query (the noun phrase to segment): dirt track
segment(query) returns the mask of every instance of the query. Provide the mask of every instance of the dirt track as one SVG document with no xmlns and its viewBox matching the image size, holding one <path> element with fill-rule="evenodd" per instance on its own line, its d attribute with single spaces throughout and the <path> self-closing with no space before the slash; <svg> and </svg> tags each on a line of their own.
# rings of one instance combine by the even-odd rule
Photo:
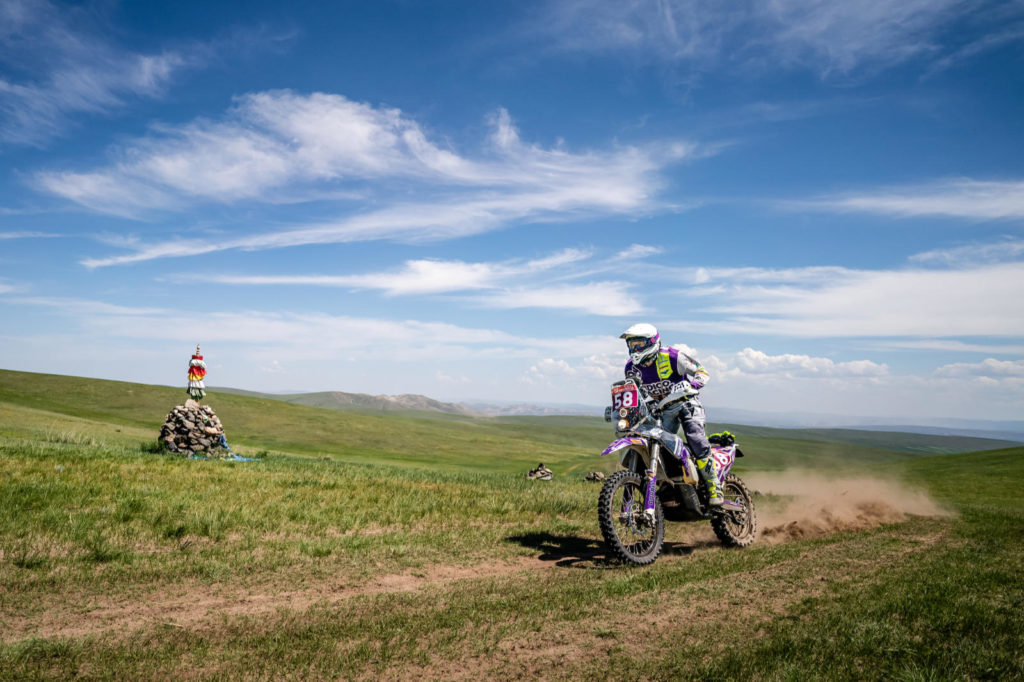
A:
<svg viewBox="0 0 1024 682">
<path fill-rule="evenodd" d="M 271 585 L 250 589 L 240 589 L 231 585 L 183 584 L 137 596 L 115 598 L 91 596 L 78 599 L 68 596 L 59 604 L 53 604 L 42 617 L 27 618 L 8 615 L 3 621 L 2 638 L 6 643 L 32 637 L 45 638 L 124 634 L 158 625 L 189 628 L 216 619 L 275 613 L 282 609 L 301 612 L 315 606 L 331 608 L 352 597 L 454 587 L 461 581 L 472 581 L 528 575 L 540 571 L 576 569 L 630 570 L 609 565 L 605 560 L 603 548 L 598 540 L 524 536 L 522 542 L 541 549 L 540 555 L 505 562 L 483 563 L 472 566 L 435 565 L 427 570 L 387 575 L 356 585 L 327 582 L 297 590 Z M 732 600 L 745 600 L 748 593 L 765 594 L 765 582 L 788 576 L 787 583 L 791 583 L 808 570 L 805 561 L 789 560 L 750 575 L 714 582 L 714 587 Z M 708 528 L 696 527 L 685 542 L 667 542 L 658 563 L 685 561 L 693 552 L 723 551 Z M 800 558 L 818 561 L 830 557 L 841 563 L 845 542 L 808 552 Z M 915 538 L 915 547 L 898 551 L 894 555 L 916 551 L 937 541 L 937 536 Z M 796 593 L 787 589 L 786 601 L 810 595 L 805 589 Z M 684 610 L 671 617 L 700 618 L 700 614 Z M 874 564 L 882 565 L 894 556 L 879 556 Z"/>
<path fill-rule="evenodd" d="M 79 638 L 97 636 L 117 639 L 155 628 L 205 629 L 225 619 L 303 613 L 314 607 L 344 613 L 344 601 L 357 597 L 416 592 L 444 594 L 481 581 L 503 580 L 513 587 L 536 579 L 538 573 L 572 570 L 629 571 L 607 563 L 599 538 L 557 536 L 542 532 L 505 538 L 507 542 L 523 546 L 531 555 L 505 561 L 482 561 L 475 565 L 434 565 L 428 569 L 385 575 L 360 583 L 305 580 L 303 589 L 294 589 L 295 575 L 244 589 L 232 584 L 187 583 L 124 595 L 62 595 L 40 615 L 0 614 L 0 639 L 7 643 L 33 638 Z M 432 661 L 429 668 L 396 667 L 383 676 L 390 679 L 439 678 L 463 679 L 501 673 L 500 677 L 551 675 L 555 663 L 567 669 L 586 666 L 593 652 L 608 648 L 610 636 L 616 645 L 641 651 L 683 624 L 687 630 L 706 631 L 716 628 L 722 612 L 709 608 L 695 583 L 668 589 L 652 616 L 639 623 L 634 616 L 609 607 L 598 622 L 573 625 L 571 631 L 556 619 L 533 637 L 511 636 L 501 640 L 485 658 L 469 653 Z M 756 570 L 710 579 L 699 586 L 701 592 L 712 595 L 729 617 L 756 637 L 757 626 L 788 607 L 841 583 L 879 580 L 886 567 L 929 549 L 942 540 L 949 524 L 941 523 L 915 534 L 903 525 L 879 531 L 899 541 L 878 543 L 878 534 L 842 536 L 832 543 L 815 545 Z M 946 514 L 925 497 L 889 483 L 862 479 L 828 480 L 789 473 L 783 476 L 759 475 L 750 477 L 751 486 L 769 495 L 789 495 L 760 510 L 762 534 L 755 547 L 873 527 L 904 520 L 908 513 L 941 517 Z M 707 524 L 672 524 L 658 566 L 693 560 L 695 554 L 723 551 Z M 880 545 L 887 549 L 865 553 L 864 547 Z"/>
</svg>

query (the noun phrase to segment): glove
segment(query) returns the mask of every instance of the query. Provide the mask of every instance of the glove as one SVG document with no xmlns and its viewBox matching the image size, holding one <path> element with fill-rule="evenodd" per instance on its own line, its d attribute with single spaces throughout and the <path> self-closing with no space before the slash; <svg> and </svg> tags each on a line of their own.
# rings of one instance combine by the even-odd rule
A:
<svg viewBox="0 0 1024 682">
<path fill-rule="evenodd" d="M 705 383 L 695 377 L 689 379 L 689 383 L 692 388 L 696 390 L 702 389 Z"/>
</svg>

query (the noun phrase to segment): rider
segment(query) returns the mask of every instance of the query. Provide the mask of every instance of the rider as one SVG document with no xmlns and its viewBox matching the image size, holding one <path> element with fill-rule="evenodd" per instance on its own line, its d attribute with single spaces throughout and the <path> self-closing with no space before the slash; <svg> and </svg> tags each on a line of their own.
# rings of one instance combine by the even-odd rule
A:
<svg viewBox="0 0 1024 682">
<path fill-rule="evenodd" d="M 661 399 L 673 392 L 686 396 L 667 407 L 663 413 L 663 428 L 674 435 L 681 426 L 691 450 L 695 455 L 698 473 L 707 490 L 710 506 L 721 506 L 723 502 L 710 455 L 710 445 L 705 434 L 705 411 L 698 398 L 698 392 L 709 380 L 709 374 L 696 359 L 672 347 L 662 349 L 659 332 L 653 325 L 643 323 L 633 325 L 619 336 L 626 341 L 630 357 L 625 367 L 625 377 L 634 377 L 651 397 Z"/>
</svg>

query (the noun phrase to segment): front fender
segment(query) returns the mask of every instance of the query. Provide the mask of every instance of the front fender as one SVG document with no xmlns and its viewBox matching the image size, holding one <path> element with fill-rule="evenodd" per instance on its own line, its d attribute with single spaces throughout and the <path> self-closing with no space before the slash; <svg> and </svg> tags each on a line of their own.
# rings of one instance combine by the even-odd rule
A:
<svg viewBox="0 0 1024 682">
<path fill-rule="evenodd" d="M 615 440 L 600 454 L 603 456 L 628 448 L 635 446 L 642 446 L 646 448 L 647 444 L 644 439 L 635 437 L 628 437 Z"/>
</svg>

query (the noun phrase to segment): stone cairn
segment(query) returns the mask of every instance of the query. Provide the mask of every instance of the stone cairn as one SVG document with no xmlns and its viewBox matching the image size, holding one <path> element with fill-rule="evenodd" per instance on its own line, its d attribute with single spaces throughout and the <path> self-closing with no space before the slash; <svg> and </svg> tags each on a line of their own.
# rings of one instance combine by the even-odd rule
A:
<svg viewBox="0 0 1024 682">
<path fill-rule="evenodd" d="M 206 396 L 203 380 L 206 373 L 206 366 L 197 344 L 195 353 L 191 359 L 188 371 L 188 398 L 183 405 L 175 406 L 168 415 L 160 433 L 160 441 L 167 451 L 189 457 L 196 455 L 203 457 L 231 457 L 230 452 L 227 447 L 223 426 L 211 407 L 202 405 L 198 402 Z"/>
</svg>

